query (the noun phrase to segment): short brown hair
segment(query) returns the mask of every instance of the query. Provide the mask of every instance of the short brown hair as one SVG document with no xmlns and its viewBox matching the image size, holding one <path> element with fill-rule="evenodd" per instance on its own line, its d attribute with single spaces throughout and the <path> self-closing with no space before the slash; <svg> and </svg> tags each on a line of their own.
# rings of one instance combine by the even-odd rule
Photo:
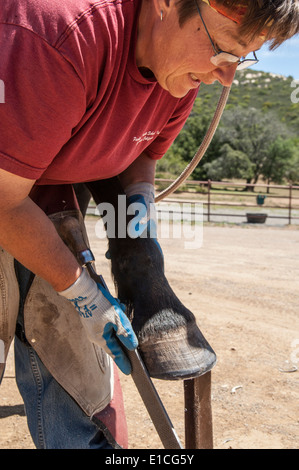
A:
<svg viewBox="0 0 299 470">
<path fill-rule="evenodd" d="M 259 36 L 266 30 L 266 41 L 270 41 L 270 49 L 273 49 L 281 44 L 286 40 L 299 33 L 299 0 L 216 0 L 218 5 L 223 5 L 233 10 L 240 2 L 248 7 L 242 23 L 239 30 L 241 36 L 252 38 Z M 190 18 L 196 14 L 196 7 L 195 0 L 175 0 L 178 10 L 180 27 Z M 202 0 L 197 0 L 199 8 Z"/>
</svg>

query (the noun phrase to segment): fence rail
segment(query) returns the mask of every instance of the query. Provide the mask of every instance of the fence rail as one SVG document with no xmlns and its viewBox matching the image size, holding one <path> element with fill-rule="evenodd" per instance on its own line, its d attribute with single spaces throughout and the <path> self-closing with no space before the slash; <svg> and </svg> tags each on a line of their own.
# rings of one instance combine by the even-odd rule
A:
<svg viewBox="0 0 299 470">
<path fill-rule="evenodd" d="M 186 198 L 186 195 L 181 195 L 181 189 L 173 194 L 173 196 L 165 198 L 165 202 L 181 203 L 184 202 L 192 203 L 201 202 L 205 210 L 203 215 L 207 217 L 207 221 L 210 222 L 212 216 L 246 217 L 248 221 L 250 214 L 244 213 L 245 214 L 235 213 L 221 213 L 215 206 L 223 207 L 254 208 L 277 209 L 285 211 L 285 215 L 279 215 L 267 214 L 267 218 L 278 219 L 286 219 L 290 225 L 299 219 L 299 215 L 294 215 L 294 210 L 299 211 L 299 186 L 294 185 L 252 184 L 228 182 L 209 181 L 200 181 L 186 180 L 183 185 L 186 189 L 186 193 L 192 186 L 196 191 L 197 186 L 201 191 L 196 194 L 192 193 L 193 199 Z M 173 179 L 163 179 L 157 178 L 155 182 L 158 189 L 173 183 Z M 231 199 L 235 196 L 249 200 L 242 202 L 232 201 L 217 200 L 218 196 L 230 197 Z M 275 205 L 275 198 L 281 200 L 281 205 Z M 226 192 L 233 187 L 236 194 Z M 266 199 L 274 201 L 274 203 L 264 204 Z M 251 198 L 255 198 L 256 202 L 249 202 Z M 258 187 L 260 192 L 254 192 Z M 272 193 L 274 189 L 277 193 Z M 222 191 L 216 188 L 222 188 Z"/>
</svg>

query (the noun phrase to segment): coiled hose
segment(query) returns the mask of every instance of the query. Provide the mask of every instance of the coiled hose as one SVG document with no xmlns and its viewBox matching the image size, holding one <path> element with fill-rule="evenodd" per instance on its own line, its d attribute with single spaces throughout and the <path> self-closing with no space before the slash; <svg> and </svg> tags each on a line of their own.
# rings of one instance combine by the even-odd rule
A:
<svg viewBox="0 0 299 470">
<path fill-rule="evenodd" d="M 231 87 L 223 87 L 221 95 L 217 104 L 216 110 L 209 127 L 203 140 L 197 151 L 191 161 L 184 170 L 174 182 L 167 188 L 160 193 L 154 198 L 156 203 L 168 196 L 176 190 L 190 175 L 196 167 L 204 155 L 207 149 L 208 148 L 218 126 L 226 104 L 230 91 Z"/>
</svg>

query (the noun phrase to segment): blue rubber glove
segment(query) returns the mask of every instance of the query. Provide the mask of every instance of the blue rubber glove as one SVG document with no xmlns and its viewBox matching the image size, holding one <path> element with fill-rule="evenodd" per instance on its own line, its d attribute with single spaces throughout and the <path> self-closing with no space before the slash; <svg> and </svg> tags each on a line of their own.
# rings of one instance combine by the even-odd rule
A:
<svg viewBox="0 0 299 470">
<path fill-rule="evenodd" d="M 132 238 L 145 238 L 150 237 L 156 244 L 162 256 L 163 262 L 163 271 L 164 269 L 164 257 L 162 249 L 157 239 L 157 218 L 155 202 L 155 190 L 152 184 L 145 182 L 140 182 L 129 185 L 124 190 L 129 203 L 129 208 L 128 213 L 135 216 L 128 225 L 128 235 Z"/>
<path fill-rule="evenodd" d="M 132 184 L 126 187 L 124 191 L 127 197 L 129 203 L 128 214 L 136 216 L 128 223 L 128 233 L 131 238 L 145 238 L 149 237 L 157 240 L 157 219 L 155 203 L 154 187 L 152 184 L 144 182 L 140 182 L 138 183 Z"/>
<path fill-rule="evenodd" d="M 131 371 L 131 364 L 125 353 L 123 346 L 129 350 L 134 350 L 138 345 L 138 341 L 130 322 L 125 313 L 121 304 L 101 285 L 96 283 L 89 275 L 84 268 L 82 273 L 75 283 L 59 294 L 68 299 L 73 305 L 79 314 L 82 323 L 90 341 L 100 346 L 105 352 L 111 356 L 117 365 L 124 374 L 129 375 Z"/>
</svg>

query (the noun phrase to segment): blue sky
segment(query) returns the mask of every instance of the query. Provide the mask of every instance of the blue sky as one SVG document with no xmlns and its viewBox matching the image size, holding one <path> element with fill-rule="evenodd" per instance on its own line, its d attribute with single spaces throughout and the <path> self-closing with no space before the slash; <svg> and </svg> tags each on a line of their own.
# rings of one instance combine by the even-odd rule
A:
<svg viewBox="0 0 299 470">
<path fill-rule="evenodd" d="M 299 80 L 299 36 L 297 36 L 292 38 L 284 43 L 274 51 L 269 51 L 268 46 L 263 46 L 261 50 L 257 54 L 259 61 L 259 63 L 252 67 L 256 70 L 275 73 L 287 76 L 291 75 L 294 78 Z"/>
</svg>

